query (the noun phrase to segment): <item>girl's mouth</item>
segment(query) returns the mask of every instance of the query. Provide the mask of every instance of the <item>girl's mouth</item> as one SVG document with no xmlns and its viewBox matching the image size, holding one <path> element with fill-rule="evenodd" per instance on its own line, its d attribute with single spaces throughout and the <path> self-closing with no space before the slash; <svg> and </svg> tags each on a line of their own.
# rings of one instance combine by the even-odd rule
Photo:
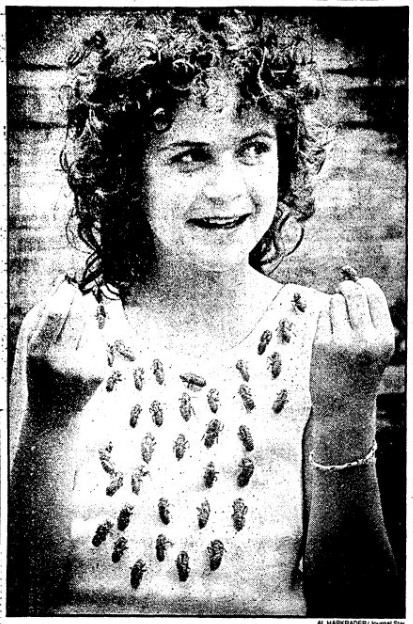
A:
<svg viewBox="0 0 413 624">
<path fill-rule="evenodd" d="M 237 217 L 208 217 L 196 219 L 191 219 L 188 221 L 191 225 L 195 225 L 197 227 L 209 229 L 225 229 L 227 230 L 234 229 L 246 221 L 249 216 L 248 214 Z"/>
</svg>

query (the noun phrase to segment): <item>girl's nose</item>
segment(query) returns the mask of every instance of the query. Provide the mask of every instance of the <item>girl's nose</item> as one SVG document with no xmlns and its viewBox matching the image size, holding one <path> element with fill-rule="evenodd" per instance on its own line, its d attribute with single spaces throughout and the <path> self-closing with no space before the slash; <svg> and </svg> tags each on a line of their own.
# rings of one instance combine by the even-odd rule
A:
<svg viewBox="0 0 413 624">
<path fill-rule="evenodd" d="M 245 186 L 245 182 L 239 169 L 239 163 L 229 155 L 225 155 L 214 168 L 204 186 L 203 191 L 205 198 L 212 202 L 225 204 L 229 203 L 237 199 L 243 195 Z"/>
</svg>

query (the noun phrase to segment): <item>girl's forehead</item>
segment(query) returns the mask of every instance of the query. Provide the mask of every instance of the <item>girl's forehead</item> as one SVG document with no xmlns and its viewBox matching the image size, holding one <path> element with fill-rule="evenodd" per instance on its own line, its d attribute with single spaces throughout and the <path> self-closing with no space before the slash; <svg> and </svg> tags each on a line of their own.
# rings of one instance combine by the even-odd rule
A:
<svg viewBox="0 0 413 624">
<path fill-rule="evenodd" d="M 185 142 L 195 142 L 225 144 L 229 142 L 234 142 L 252 134 L 260 133 L 275 134 L 275 122 L 274 118 L 266 114 L 256 106 L 252 106 L 240 114 L 239 110 L 240 96 L 238 91 L 232 84 L 227 84 L 224 90 L 220 84 L 220 90 L 211 90 L 204 104 L 200 103 L 196 98 L 191 98 L 180 106 L 170 128 L 155 139 L 154 144 L 159 147 L 164 147 Z"/>
</svg>

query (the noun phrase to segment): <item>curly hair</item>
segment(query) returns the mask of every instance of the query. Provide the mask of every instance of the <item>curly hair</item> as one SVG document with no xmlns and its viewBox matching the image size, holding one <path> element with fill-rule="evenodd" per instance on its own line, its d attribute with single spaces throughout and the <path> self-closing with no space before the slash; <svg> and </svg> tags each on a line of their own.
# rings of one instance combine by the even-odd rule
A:
<svg viewBox="0 0 413 624">
<path fill-rule="evenodd" d="M 281 232 L 286 222 L 292 217 L 300 224 L 314 213 L 313 178 L 319 171 L 325 159 L 324 127 L 308 115 L 309 105 L 317 100 L 322 90 L 320 76 L 314 61 L 314 39 L 311 25 L 298 18 L 288 20 L 269 11 L 245 9 L 151 9 L 118 13 L 104 19 L 104 25 L 72 51 L 68 59 L 68 67 L 74 74 L 71 85 L 67 85 L 67 136 L 60 160 L 75 198 L 68 231 L 85 243 L 91 249 L 80 286 L 85 290 L 99 282 L 125 292 L 135 283 L 147 280 L 156 260 L 152 233 L 145 215 L 142 165 L 149 138 L 170 128 L 180 104 L 195 96 L 201 105 L 206 106 L 214 74 L 224 71 L 228 74 L 239 92 L 238 114 L 254 105 L 276 120 L 279 157 L 279 201 L 271 227 L 250 254 L 250 265 L 263 272 L 270 274 L 289 252 L 284 247 Z"/>
</svg>

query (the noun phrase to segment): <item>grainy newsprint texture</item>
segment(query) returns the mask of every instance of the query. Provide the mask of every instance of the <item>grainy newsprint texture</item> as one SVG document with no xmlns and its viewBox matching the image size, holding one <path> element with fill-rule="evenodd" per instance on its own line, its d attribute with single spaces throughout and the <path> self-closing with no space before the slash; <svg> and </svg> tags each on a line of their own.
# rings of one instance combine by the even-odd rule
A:
<svg viewBox="0 0 413 624">
<path fill-rule="evenodd" d="M 305 237 L 296 251 L 285 259 L 273 275 L 278 282 L 314 288 L 332 294 L 341 278 L 339 269 L 345 264 L 355 267 L 359 275 L 373 278 L 384 289 L 396 335 L 395 351 L 381 381 L 377 405 L 377 472 L 386 527 L 400 575 L 393 613 L 383 613 L 383 617 L 405 617 L 404 588 L 406 553 L 406 411 L 405 407 L 406 327 L 406 219 L 408 8 L 404 6 L 333 6 L 285 8 L 281 15 L 313 23 L 319 42 L 319 62 L 323 95 L 318 106 L 324 125 L 331 127 L 326 160 L 316 187 L 315 215 L 305 223 Z M 66 224 L 74 201 L 59 159 L 65 137 L 66 59 L 91 32 L 107 12 L 101 9 L 30 5 L 6 7 L 8 191 L 9 375 L 13 364 L 18 334 L 24 317 L 49 292 L 55 280 L 67 271 L 81 267 L 87 256 L 67 243 Z M 139 545 L 133 526 L 133 511 L 127 500 L 114 521 L 101 514 L 93 531 L 86 516 L 76 522 L 80 544 L 86 531 L 95 533 L 88 547 L 93 553 L 72 563 L 80 579 L 86 565 L 95 566 L 97 582 L 96 596 L 87 584 L 83 604 L 70 603 L 52 612 L 43 609 L 19 612 L 15 594 L 7 615 L 113 615 L 120 614 L 184 615 L 185 597 L 172 609 L 161 590 L 157 604 L 156 585 L 139 608 L 121 584 L 103 599 L 105 582 L 113 583 L 111 573 L 92 556 L 106 548 L 114 567 L 130 578 L 135 595 L 174 548 L 177 537 L 168 541 L 169 503 L 161 497 L 158 508 L 162 523 L 152 561 L 135 558 L 125 536 L 129 530 Z M 160 452 L 155 441 L 164 420 L 154 400 L 148 412 L 151 428 L 137 445 L 138 460 L 144 461 L 132 487 L 145 489 L 149 462 Z M 216 606 L 199 603 L 195 588 L 188 615 L 242 616 L 295 615 L 300 611 L 280 614 L 272 607 L 257 607 L 250 612 L 231 610 L 218 594 Z M 107 447 L 99 450 L 102 475 L 109 483 L 106 493 L 120 500 L 125 487 L 111 460 L 111 441 Z M 221 571 L 223 587 L 231 586 L 231 577 L 218 568 L 236 556 L 220 542 L 209 540 L 209 576 Z M 204 582 L 195 562 L 188 565 L 183 549 L 178 556 L 179 591 L 196 577 L 194 585 Z M 182 466 L 194 447 L 180 431 L 170 444 L 171 464 Z M 196 414 L 202 392 L 192 392 L 197 382 L 187 380 L 187 394 L 179 406 L 186 427 L 194 409 Z M 241 537 L 248 533 L 248 515 L 242 498 L 230 502 L 235 529 Z M 226 428 L 217 421 L 204 431 L 205 446 L 214 444 L 219 438 L 225 446 Z M 210 514 L 208 499 L 200 500 L 195 515 L 202 533 Z M 253 448 L 248 428 L 234 437 L 245 455 Z M 211 465 L 205 480 L 207 490 L 219 486 L 221 476 Z M 238 485 L 250 479 L 248 461 L 243 459 Z M 146 372 L 162 387 L 162 368 Z M 293 246 L 298 229 L 286 232 L 287 245 Z M 247 410 L 252 411 L 248 392 L 239 391 Z M 275 377 L 279 374 L 276 357 L 267 362 Z M 210 418 L 217 410 L 213 393 L 209 397 Z M 248 383 L 248 375 L 239 364 L 237 375 Z M 135 427 L 140 415 L 135 411 L 135 422 L 131 415 L 130 428 Z M 78 477 L 79 487 L 93 475 Z M 254 502 L 249 502 L 250 518 L 254 519 Z M 256 578 L 265 577 L 265 570 L 259 570 Z M 214 18 L 223 9 L 213 8 Z M 172 521 L 176 518 L 172 500 Z M 120 16 L 121 7 L 113 11 Z M 117 381 L 112 379 L 116 394 Z"/>
</svg>

